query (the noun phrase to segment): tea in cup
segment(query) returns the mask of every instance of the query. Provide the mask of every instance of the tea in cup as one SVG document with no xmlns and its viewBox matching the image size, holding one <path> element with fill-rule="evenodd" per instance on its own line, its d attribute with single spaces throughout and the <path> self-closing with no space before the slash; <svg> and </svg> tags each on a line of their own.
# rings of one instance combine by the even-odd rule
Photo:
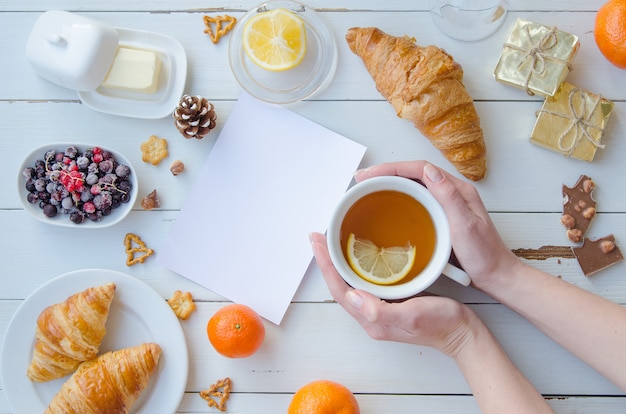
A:
<svg viewBox="0 0 626 414">
<path fill-rule="evenodd" d="M 357 184 L 347 191 L 334 212 L 327 233 L 328 246 L 331 259 L 339 273 L 350 286 L 370 292 L 382 299 L 404 299 L 415 295 L 427 289 L 443 274 L 465 286 L 469 285 L 471 280 L 465 272 L 448 263 L 451 252 L 451 245 L 449 225 L 442 207 L 424 186 L 413 180 L 395 176 L 385 176 L 368 179 Z"/>
</svg>

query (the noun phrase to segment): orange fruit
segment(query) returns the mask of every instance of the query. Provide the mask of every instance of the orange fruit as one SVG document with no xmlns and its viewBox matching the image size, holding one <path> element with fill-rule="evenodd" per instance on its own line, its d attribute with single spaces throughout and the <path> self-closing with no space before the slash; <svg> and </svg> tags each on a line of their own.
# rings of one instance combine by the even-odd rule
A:
<svg viewBox="0 0 626 414">
<path fill-rule="evenodd" d="M 318 380 L 310 383 L 299 389 L 294 395 L 288 408 L 287 414 L 359 414 L 360 410 L 356 399 L 350 390 L 341 384 L 328 380 Z"/>
<path fill-rule="evenodd" d="M 608 61 L 619 68 L 626 69 L 626 0 L 610 0 L 601 7 L 597 13 L 595 22 L 594 35 L 595 41 L 599 49 Z"/>
<path fill-rule="evenodd" d="M 265 337 L 265 329 L 263 321 L 259 315 L 252 309 L 246 305 L 236 304 L 231 304 L 225 306 L 220 309 L 209 319 L 206 330 L 209 340 L 217 352 L 224 356 L 231 358 L 241 358 L 250 356 L 255 353 L 262 344 Z"/>
</svg>

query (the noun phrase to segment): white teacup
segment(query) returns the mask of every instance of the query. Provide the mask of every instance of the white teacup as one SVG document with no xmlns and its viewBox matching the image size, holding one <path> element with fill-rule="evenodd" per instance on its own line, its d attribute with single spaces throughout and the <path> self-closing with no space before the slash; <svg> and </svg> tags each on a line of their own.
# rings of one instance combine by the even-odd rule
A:
<svg viewBox="0 0 626 414">
<path fill-rule="evenodd" d="M 394 176 L 382 176 L 368 179 L 355 185 L 347 191 L 333 213 L 327 234 L 327 242 L 331 259 L 342 278 L 352 287 L 366 291 L 382 299 L 396 300 L 408 298 L 426 290 L 443 274 L 461 284 L 467 287 L 471 282 L 470 277 L 463 271 L 448 262 L 451 252 L 451 244 L 449 224 L 442 207 L 424 186 L 415 181 L 406 178 Z M 434 251 L 430 260 L 424 269 L 415 277 L 404 283 L 389 285 L 381 285 L 369 282 L 362 278 L 354 272 L 344 256 L 342 250 L 340 233 L 343 220 L 350 207 L 358 200 L 368 194 L 385 190 L 394 190 L 410 195 L 425 207 L 429 213 L 435 228 L 436 238 Z"/>
</svg>

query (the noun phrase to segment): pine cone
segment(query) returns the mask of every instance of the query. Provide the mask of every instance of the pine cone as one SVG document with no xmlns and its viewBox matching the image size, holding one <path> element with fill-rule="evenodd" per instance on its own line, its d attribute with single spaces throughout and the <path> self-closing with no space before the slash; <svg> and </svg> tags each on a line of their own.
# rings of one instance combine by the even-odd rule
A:
<svg viewBox="0 0 626 414">
<path fill-rule="evenodd" d="M 192 138 L 201 139 L 213 129 L 216 125 L 216 113 L 213 105 L 204 98 L 199 96 L 184 95 L 180 100 L 177 107 L 173 113 L 173 117 L 177 128 L 186 139 Z"/>
</svg>

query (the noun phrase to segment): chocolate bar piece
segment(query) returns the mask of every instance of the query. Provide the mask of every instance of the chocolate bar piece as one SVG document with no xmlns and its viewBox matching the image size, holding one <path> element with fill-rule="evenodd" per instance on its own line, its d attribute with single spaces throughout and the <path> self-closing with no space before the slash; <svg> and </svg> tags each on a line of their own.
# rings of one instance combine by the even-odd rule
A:
<svg viewBox="0 0 626 414">
<path fill-rule="evenodd" d="M 595 241 L 585 238 L 581 247 L 572 248 L 575 256 L 585 276 L 590 276 L 606 268 L 623 260 L 623 256 L 615 241 L 613 234 L 602 238 Z"/>
<path fill-rule="evenodd" d="M 591 178 L 585 175 L 581 175 L 573 188 L 563 185 L 562 189 L 563 197 L 563 213 L 561 218 L 561 222 L 567 230 L 567 236 L 572 242 L 577 243 L 581 241 L 590 224 L 596 212 L 596 202 L 593 198 L 592 194 L 595 184 Z"/>
</svg>

